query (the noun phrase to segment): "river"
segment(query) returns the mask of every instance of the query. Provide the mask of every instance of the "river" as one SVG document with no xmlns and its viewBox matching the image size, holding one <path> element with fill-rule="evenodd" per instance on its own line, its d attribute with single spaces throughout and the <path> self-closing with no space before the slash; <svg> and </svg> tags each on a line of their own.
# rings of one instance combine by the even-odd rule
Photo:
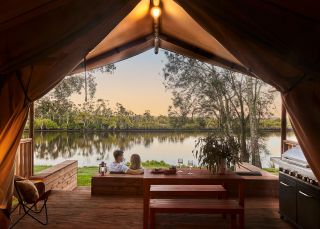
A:
<svg viewBox="0 0 320 229">
<path fill-rule="evenodd" d="M 197 162 L 193 155 L 192 150 L 194 149 L 195 141 L 199 138 L 209 134 L 206 132 L 118 132 L 114 133 L 104 132 L 72 132 L 55 131 L 51 132 L 35 132 L 35 165 L 54 165 L 68 159 L 77 160 L 80 167 L 85 166 L 97 166 L 102 160 L 108 162 L 113 159 L 112 152 L 116 149 L 124 149 L 127 161 L 132 153 L 139 153 L 143 161 L 150 160 L 164 161 L 170 164 L 177 164 L 177 159 L 181 157 L 184 161 L 191 160 L 196 164 Z M 280 156 L 280 132 L 266 132 L 261 134 L 264 146 L 266 150 L 260 153 L 263 168 L 264 167 L 270 167 L 270 156 Z M 296 140 L 295 136 L 293 132 L 288 132 L 288 139 L 292 140 Z"/>
</svg>

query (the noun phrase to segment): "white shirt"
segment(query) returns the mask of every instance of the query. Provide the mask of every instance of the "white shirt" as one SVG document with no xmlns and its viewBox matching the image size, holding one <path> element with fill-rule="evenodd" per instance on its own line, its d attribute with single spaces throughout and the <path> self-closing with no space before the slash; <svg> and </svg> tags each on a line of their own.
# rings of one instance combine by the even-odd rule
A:
<svg viewBox="0 0 320 229">
<path fill-rule="evenodd" d="M 127 173 L 127 172 L 129 169 L 130 168 L 123 163 L 124 162 L 119 163 L 115 162 L 112 162 L 109 166 L 110 173 L 111 172 L 120 172 Z"/>
</svg>

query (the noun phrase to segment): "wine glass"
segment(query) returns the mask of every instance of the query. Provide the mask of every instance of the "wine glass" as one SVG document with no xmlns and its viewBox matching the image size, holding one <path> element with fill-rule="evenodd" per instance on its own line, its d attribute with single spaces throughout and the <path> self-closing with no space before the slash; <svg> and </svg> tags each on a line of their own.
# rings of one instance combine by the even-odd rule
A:
<svg viewBox="0 0 320 229">
<path fill-rule="evenodd" d="M 176 172 L 180 172 L 178 173 L 183 172 L 181 169 L 181 168 L 183 164 L 183 158 L 178 158 L 178 160 L 179 170 Z"/>
<path fill-rule="evenodd" d="M 189 170 L 188 175 L 192 175 L 193 174 L 191 170 L 193 166 L 193 160 L 188 160 L 188 162 Z"/>
</svg>

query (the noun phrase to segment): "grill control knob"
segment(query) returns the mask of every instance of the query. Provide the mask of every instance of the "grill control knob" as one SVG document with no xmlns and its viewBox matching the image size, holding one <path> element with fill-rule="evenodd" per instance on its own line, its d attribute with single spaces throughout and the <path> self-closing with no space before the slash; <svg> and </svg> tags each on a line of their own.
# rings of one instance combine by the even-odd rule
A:
<svg viewBox="0 0 320 229">
<path fill-rule="evenodd" d="M 309 178 L 309 182 L 310 184 L 318 186 L 318 182 L 316 180 L 310 179 Z"/>
<path fill-rule="evenodd" d="M 294 176 L 296 176 L 296 172 L 295 171 L 291 171 L 290 170 L 289 175 Z"/>
</svg>

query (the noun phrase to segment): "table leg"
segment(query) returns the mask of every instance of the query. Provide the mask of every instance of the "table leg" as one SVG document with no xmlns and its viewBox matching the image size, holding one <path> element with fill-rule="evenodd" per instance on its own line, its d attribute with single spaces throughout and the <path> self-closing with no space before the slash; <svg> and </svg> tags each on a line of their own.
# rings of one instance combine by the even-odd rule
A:
<svg viewBox="0 0 320 229">
<path fill-rule="evenodd" d="M 242 179 L 239 184 L 239 203 L 243 208 L 245 207 L 244 204 L 244 194 L 245 196 L 244 192 L 245 192 L 244 182 Z M 244 229 L 245 224 L 244 215 L 244 208 L 243 211 L 239 216 L 239 227 L 240 229 Z"/>
<path fill-rule="evenodd" d="M 238 196 L 239 194 L 239 204 L 244 207 L 244 184 L 243 180 L 240 180 L 238 186 L 239 184 Z"/>
<path fill-rule="evenodd" d="M 149 213 L 150 213 L 150 229 L 155 229 L 155 213 L 154 209 L 151 209 Z"/>
<path fill-rule="evenodd" d="M 240 214 L 239 217 L 239 227 L 240 229 L 244 229 L 244 223 L 245 225 L 244 221 L 245 223 L 244 216 L 244 212 Z"/>
<path fill-rule="evenodd" d="M 143 204 L 144 204 L 143 221 L 143 227 L 144 229 L 148 229 L 149 215 L 149 211 L 150 195 L 150 184 L 146 181 L 144 181 L 143 184 L 144 187 L 143 192 L 144 199 Z"/>
<path fill-rule="evenodd" d="M 231 229 L 236 229 L 237 228 L 236 215 L 235 214 L 231 214 Z"/>
</svg>

